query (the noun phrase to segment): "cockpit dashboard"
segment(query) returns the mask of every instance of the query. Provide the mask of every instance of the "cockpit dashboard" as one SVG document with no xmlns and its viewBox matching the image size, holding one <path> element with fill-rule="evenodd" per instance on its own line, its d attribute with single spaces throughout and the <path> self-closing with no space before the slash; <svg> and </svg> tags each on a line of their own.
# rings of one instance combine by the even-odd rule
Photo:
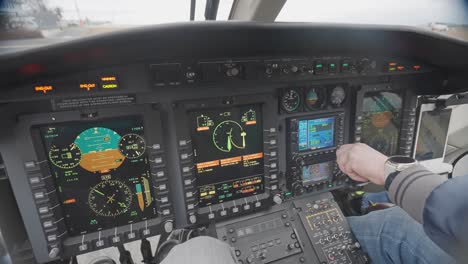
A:
<svg viewBox="0 0 468 264">
<path fill-rule="evenodd" d="M 316 206 L 335 206 L 327 192 L 352 188 L 358 185 L 340 171 L 336 163 L 336 149 L 346 143 L 363 142 L 387 155 L 413 155 L 418 95 L 438 94 L 457 89 L 462 75 L 451 75 L 453 56 L 443 59 L 436 55 L 422 56 L 440 44 L 466 50 L 466 46 L 417 32 L 371 28 L 309 27 L 305 25 L 261 25 L 241 24 L 234 26 L 216 24 L 205 27 L 201 25 L 184 28 L 177 25 L 100 37 L 1 59 L 4 74 L 15 73 L 2 81 L 1 107 L 3 129 L 0 133 L 2 164 L 18 208 L 17 217 L 30 245 L 34 260 L 42 264 L 158 235 L 168 236 L 174 229 L 214 225 L 229 238 L 240 239 L 252 228 L 272 229 L 277 224 L 286 225 L 285 233 L 289 237 L 288 217 L 311 223 L 310 217 L 322 217 Z M 291 215 L 291 208 L 306 208 L 303 197 L 321 197 L 307 215 Z M 318 229 L 294 229 L 293 245 L 297 237 L 305 239 Z M 315 258 L 305 253 L 305 246 L 288 250 L 296 258 Z M 341 212 L 328 210 L 326 216 L 339 224 L 344 218 Z M 220 33 L 218 47 L 210 51 L 214 40 L 202 37 L 209 33 Z M 352 256 L 340 263 L 364 263 L 360 256 Z M 400 44 L 407 44 L 412 50 L 397 49 L 396 35 Z M 240 252 L 239 259 L 254 257 L 252 261 L 261 257 Z M 254 220 L 264 214 L 273 219 L 265 222 Z M 317 259 L 335 263 L 325 256 L 317 255 Z M 229 232 L 227 226 L 236 228 L 236 237 Z M 269 255 L 271 262 L 280 261 L 279 257 Z M 278 40 L 281 35 L 282 42 L 266 41 L 268 37 Z M 250 35 L 248 44 L 240 40 Z M 240 227 L 235 221 L 250 223 Z M 423 42 L 427 49 L 416 49 Z M 382 42 L 383 37 L 394 41 Z"/>
</svg>

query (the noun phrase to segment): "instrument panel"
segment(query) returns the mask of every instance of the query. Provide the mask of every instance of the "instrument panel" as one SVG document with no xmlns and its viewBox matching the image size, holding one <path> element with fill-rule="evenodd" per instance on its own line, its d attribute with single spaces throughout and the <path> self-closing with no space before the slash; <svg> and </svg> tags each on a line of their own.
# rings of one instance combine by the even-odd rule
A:
<svg viewBox="0 0 468 264">
<path fill-rule="evenodd" d="M 270 211 L 275 218 L 282 218 L 281 210 L 295 217 L 295 211 L 288 207 L 301 199 L 314 199 L 333 190 L 350 188 L 356 184 L 340 171 L 336 163 L 336 149 L 346 143 L 364 142 L 388 155 L 398 154 L 407 155 L 412 152 L 417 97 L 412 88 L 420 83 L 407 81 L 418 76 L 430 77 L 434 69 L 416 62 L 384 58 L 371 58 L 364 68 L 361 58 L 339 57 L 307 58 L 268 58 L 216 60 L 203 60 L 196 62 L 165 62 L 121 67 L 121 71 L 104 69 L 79 77 L 87 80 L 104 78 L 106 87 L 87 85 L 76 93 L 73 87 L 78 82 L 67 82 L 65 77 L 50 89 L 33 92 L 36 101 L 14 102 L 6 113 L 11 116 L 6 124 L 13 130 L 2 137 L 16 144 L 5 144 L 2 152 L 16 153 L 5 158 L 6 169 L 23 172 L 11 180 L 21 213 L 34 215 L 25 219 L 26 231 L 30 237 L 35 258 L 41 263 L 73 256 L 157 235 L 167 236 L 176 228 L 191 228 L 213 225 L 221 226 Z M 353 263 L 354 258 L 362 260 L 359 254 L 343 256 L 333 248 L 327 248 L 326 256 L 320 255 L 320 259 L 329 263 Z M 292 259 L 311 258 L 301 246 L 293 246 L 299 240 L 308 240 L 307 234 L 302 231 L 286 241 L 294 247 L 288 251 Z M 417 69 L 408 66 L 403 72 L 388 68 L 388 61 L 400 61 L 402 65 L 418 65 Z M 289 236 L 295 231 L 290 226 L 281 231 Z M 344 261 L 330 262 L 330 254 Z M 279 261 L 280 256 L 271 256 L 271 262 Z M 271 239 L 267 236 L 262 238 L 268 244 Z M 309 247 L 322 247 L 308 242 Z M 41 87 L 54 80 L 45 80 Z"/>
</svg>

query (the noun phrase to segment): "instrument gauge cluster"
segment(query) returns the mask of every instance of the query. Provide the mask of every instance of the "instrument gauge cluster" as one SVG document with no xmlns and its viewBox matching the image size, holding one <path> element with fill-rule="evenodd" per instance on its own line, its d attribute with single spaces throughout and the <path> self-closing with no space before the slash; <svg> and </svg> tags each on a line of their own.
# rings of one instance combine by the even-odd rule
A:
<svg viewBox="0 0 468 264">
<path fill-rule="evenodd" d="M 329 109 L 342 108 L 345 104 L 348 97 L 347 95 L 348 87 L 342 84 L 338 84 L 334 85 L 323 85 L 305 86 L 297 88 L 286 88 L 280 90 L 279 105 L 279 109 L 280 113 L 287 113 L 285 114 L 300 112 L 310 112 Z"/>
</svg>

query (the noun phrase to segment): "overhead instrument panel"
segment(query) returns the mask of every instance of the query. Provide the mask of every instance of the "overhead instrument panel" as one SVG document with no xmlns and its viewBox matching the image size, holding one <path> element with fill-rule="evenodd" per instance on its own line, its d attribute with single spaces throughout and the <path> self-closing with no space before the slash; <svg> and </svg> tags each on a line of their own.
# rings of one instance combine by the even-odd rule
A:
<svg viewBox="0 0 468 264">
<path fill-rule="evenodd" d="M 261 105 L 248 105 L 233 108 L 190 112 L 192 141 L 196 179 L 199 196 L 199 203 L 201 207 L 257 194 L 264 192 L 263 132 Z"/>
<path fill-rule="evenodd" d="M 154 190 L 149 167 L 149 163 L 144 135 L 144 127 L 141 117 L 135 116 L 130 118 L 94 122 L 66 123 L 43 126 L 40 130 L 48 157 L 51 164 L 50 168 L 58 190 L 58 195 L 64 214 L 69 234 L 74 235 L 95 231 L 99 229 L 113 227 L 154 217 L 158 214 L 154 205 Z"/>
</svg>

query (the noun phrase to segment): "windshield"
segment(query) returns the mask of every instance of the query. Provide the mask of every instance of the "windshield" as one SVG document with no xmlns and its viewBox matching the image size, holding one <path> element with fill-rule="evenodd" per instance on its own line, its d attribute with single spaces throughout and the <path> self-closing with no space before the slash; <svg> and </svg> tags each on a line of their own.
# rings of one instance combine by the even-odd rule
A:
<svg viewBox="0 0 468 264">
<path fill-rule="evenodd" d="M 191 3 L 195 3 L 194 20 L 199 21 L 205 20 L 205 11 L 207 0 L 49 0 L 6 0 L 0 2 L 0 54 L 8 53 L 75 39 L 133 27 L 174 22 L 185 22 L 190 21 Z M 401 25 L 418 27 L 437 32 L 457 38 L 468 40 L 468 7 L 464 0 L 355 0 L 351 1 L 337 0 L 316 1 L 306 0 L 287 0 L 279 13 L 271 14 L 272 20 L 276 17 L 276 21 L 312 22 L 358 24 Z M 228 20 L 234 0 L 220 0 L 215 20 Z M 256 10 L 257 13 L 271 12 L 267 7 L 262 10 Z M 258 0 L 248 0 L 253 2 Z"/>
<path fill-rule="evenodd" d="M 134 27 L 175 22 L 186 22 L 190 20 L 191 0 L 185 0 L 51 0 L 6 0 L 0 2 L 0 54 L 9 53 L 17 51 L 90 36 Z M 233 0 L 222 0 L 219 4 L 216 20 L 227 20 L 229 15 Z M 205 20 L 205 12 L 206 0 L 196 0 L 194 20 Z"/>
</svg>

